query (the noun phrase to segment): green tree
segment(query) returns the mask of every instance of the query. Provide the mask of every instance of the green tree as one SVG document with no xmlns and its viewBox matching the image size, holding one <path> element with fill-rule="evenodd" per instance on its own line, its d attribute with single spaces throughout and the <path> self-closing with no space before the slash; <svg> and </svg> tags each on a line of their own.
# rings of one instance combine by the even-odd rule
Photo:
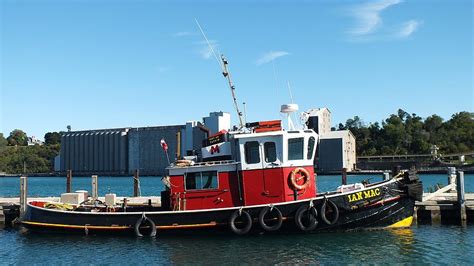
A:
<svg viewBox="0 0 474 266">
<path fill-rule="evenodd" d="M 17 129 L 16 129 L 12 131 L 7 139 L 8 143 L 8 145 L 13 146 L 27 146 L 27 142 L 28 140 L 27 135 L 24 131 Z"/>
<path fill-rule="evenodd" d="M 0 133 L 0 150 L 7 146 L 8 145 L 8 141 L 4 138 L 3 133 Z"/>
<path fill-rule="evenodd" d="M 61 142 L 61 134 L 58 132 L 47 132 L 44 137 L 46 146 L 47 145 L 53 145 L 60 144 Z"/>
</svg>

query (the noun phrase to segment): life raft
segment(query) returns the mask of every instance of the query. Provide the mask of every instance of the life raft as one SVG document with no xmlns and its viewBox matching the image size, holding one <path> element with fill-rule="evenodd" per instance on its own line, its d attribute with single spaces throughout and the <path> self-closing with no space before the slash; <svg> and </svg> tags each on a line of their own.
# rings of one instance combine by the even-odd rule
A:
<svg viewBox="0 0 474 266">
<path fill-rule="evenodd" d="M 189 160 L 176 160 L 175 162 L 175 166 L 180 167 L 186 167 L 192 165 L 193 161 Z"/>
<path fill-rule="evenodd" d="M 290 184 L 293 189 L 298 190 L 302 190 L 306 188 L 309 184 L 310 179 L 310 175 L 308 171 L 306 169 L 299 167 L 291 171 L 290 176 Z M 303 178 L 304 179 L 304 183 L 300 185 L 299 183 L 297 182 Z"/>
</svg>

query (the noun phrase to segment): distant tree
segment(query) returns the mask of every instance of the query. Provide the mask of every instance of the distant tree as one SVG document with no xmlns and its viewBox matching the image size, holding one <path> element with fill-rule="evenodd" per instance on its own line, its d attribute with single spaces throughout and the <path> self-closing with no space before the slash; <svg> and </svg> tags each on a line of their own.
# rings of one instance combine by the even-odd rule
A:
<svg viewBox="0 0 474 266">
<path fill-rule="evenodd" d="M 67 125 L 67 129 L 69 133 L 71 130 L 71 125 Z"/>
<path fill-rule="evenodd" d="M 8 143 L 8 145 L 13 146 L 27 146 L 27 142 L 28 140 L 27 135 L 24 131 L 17 129 L 16 129 L 12 131 L 7 139 Z"/>
<path fill-rule="evenodd" d="M 3 133 L 0 133 L 0 149 L 6 147 L 8 145 L 8 141 L 4 138 Z"/>
<path fill-rule="evenodd" d="M 51 145 L 60 144 L 61 142 L 61 134 L 58 132 L 47 132 L 44 137 L 46 146 L 47 145 Z"/>
</svg>

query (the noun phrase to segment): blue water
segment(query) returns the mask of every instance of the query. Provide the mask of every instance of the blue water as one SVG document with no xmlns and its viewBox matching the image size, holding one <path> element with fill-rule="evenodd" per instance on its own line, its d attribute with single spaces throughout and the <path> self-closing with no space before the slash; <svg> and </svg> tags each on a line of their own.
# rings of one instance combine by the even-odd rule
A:
<svg viewBox="0 0 474 266">
<path fill-rule="evenodd" d="M 28 180 L 28 194 L 30 197 L 49 196 L 58 196 L 66 190 L 66 177 L 30 177 Z M 99 177 L 99 194 L 103 195 L 109 192 L 115 193 L 120 196 L 129 196 L 133 195 L 133 177 Z M 164 187 L 160 177 L 140 177 L 141 190 L 142 196 L 150 196 L 157 195 L 159 196 Z M 19 197 L 19 177 L 8 177 L 6 178 L 0 178 L 0 197 Z M 336 175 L 321 175 L 317 177 L 318 192 L 334 190 L 341 184 L 341 177 Z M 425 191 L 439 183 L 443 185 L 447 185 L 447 175 L 437 174 L 433 175 L 420 175 L 424 186 Z M 73 177 L 72 182 L 72 190 L 86 190 L 91 191 L 91 177 Z M 360 182 L 365 179 L 370 179 L 370 182 L 375 182 L 383 180 L 381 175 L 348 175 L 348 183 L 353 183 Z M 474 175 L 465 175 L 465 192 L 474 192 Z"/>
<path fill-rule="evenodd" d="M 291 235 L 261 235 L 240 237 L 230 236 L 204 237 L 190 236 L 172 237 L 159 235 L 155 238 L 32 234 L 22 230 L 0 229 L 0 264 L 189 264 L 341 264 L 382 264 L 402 263 L 407 264 L 459 264 L 472 265 L 474 249 L 474 227 L 419 225 L 408 229 L 352 232 Z M 28 178 L 29 196 L 41 196 L 58 195 L 65 191 L 65 178 L 49 177 Z M 129 177 L 99 177 L 99 190 L 101 195 L 109 191 L 125 196 L 133 194 L 133 179 Z M 158 195 L 163 186 L 159 177 L 141 177 L 142 195 Z M 17 196 L 19 189 L 19 178 L 0 178 L 0 196 Z M 340 184 L 341 176 L 318 176 L 317 183 L 320 191 L 335 189 Z M 425 188 L 440 183 L 447 184 L 446 175 L 421 175 Z M 90 191 L 91 179 L 84 177 L 73 177 L 73 190 L 85 189 Z M 359 182 L 370 177 L 375 177 L 372 182 L 380 180 L 381 176 L 348 176 L 348 182 Z M 466 191 L 474 191 L 474 175 L 466 175 Z"/>
<path fill-rule="evenodd" d="M 288 264 L 355 264 L 366 263 L 373 264 L 402 263 L 417 264 L 424 263 L 473 265 L 472 253 L 474 249 L 474 228 L 421 226 L 409 229 L 335 233 L 291 235 L 263 235 L 239 237 L 163 237 L 149 238 L 86 236 L 39 235 L 7 230 L 0 230 L 0 264 L 13 264 L 28 265 L 33 263 L 48 264 L 166 264 L 271 264 L 281 263 Z"/>
</svg>

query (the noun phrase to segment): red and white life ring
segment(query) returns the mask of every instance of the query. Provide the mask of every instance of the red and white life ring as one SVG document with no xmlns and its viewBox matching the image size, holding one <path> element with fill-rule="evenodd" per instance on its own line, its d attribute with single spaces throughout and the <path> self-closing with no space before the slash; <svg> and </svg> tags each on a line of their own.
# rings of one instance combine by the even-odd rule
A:
<svg viewBox="0 0 474 266">
<path fill-rule="evenodd" d="M 298 190 L 302 190 L 306 188 L 309 184 L 310 179 L 310 175 L 308 171 L 306 169 L 299 167 L 291 171 L 290 176 L 290 184 L 293 189 Z M 297 183 L 303 178 L 304 179 L 304 183 L 300 185 L 300 184 Z"/>
</svg>

